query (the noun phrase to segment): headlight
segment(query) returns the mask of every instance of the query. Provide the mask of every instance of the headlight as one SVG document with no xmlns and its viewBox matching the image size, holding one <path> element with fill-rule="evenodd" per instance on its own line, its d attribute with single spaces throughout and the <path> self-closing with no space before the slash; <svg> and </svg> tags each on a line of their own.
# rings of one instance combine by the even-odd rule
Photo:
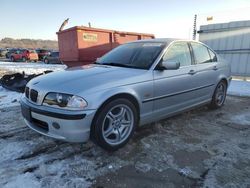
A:
<svg viewBox="0 0 250 188">
<path fill-rule="evenodd" d="M 72 110 L 81 110 L 87 107 L 87 103 L 83 98 L 73 95 L 58 93 L 48 93 L 45 98 L 43 102 L 43 105 L 50 106 L 58 108 L 60 108 Z"/>
</svg>

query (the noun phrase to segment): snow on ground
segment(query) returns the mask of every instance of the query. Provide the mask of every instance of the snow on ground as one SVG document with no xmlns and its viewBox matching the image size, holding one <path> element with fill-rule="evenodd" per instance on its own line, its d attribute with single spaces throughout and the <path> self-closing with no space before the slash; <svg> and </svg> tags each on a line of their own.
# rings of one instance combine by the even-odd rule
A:
<svg viewBox="0 0 250 188">
<path fill-rule="evenodd" d="M 19 101 L 22 94 L 20 93 L 7 90 L 0 86 L 0 109 L 3 108 L 8 107 L 15 106 L 19 105 Z"/>
<path fill-rule="evenodd" d="M 228 93 L 229 95 L 240 96 L 250 96 L 250 82 L 248 81 L 232 80 L 229 88 L 228 89 Z"/>
<path fill-rule="evenodd" d="M 0 62 L 0 72 L 4 72 L 4 74 L 7 74 L 9 72 L 14 72 L 14 73 L 18 72 L 20 73 L 25 72 L 25 74 L 38 74 L 43 72 L 47 70 L 58 71 L 63 70 L 68 67 L 65 65 L 52 64 L 34 63 L 27 63 L 19 62 L 21 63 L 5 62 Z M 7 90 L 0 86 L 0 109 L 2 108 L 19 105 L 19 101 L 22 94 L 17 92 L 14 92 Z M 1 74 L 0 76 L 1 78 Z"/>
<path fill-rule="evenodd" d="M 54 64 L 34 63 L 27 63 L 19 62 L 21 63 L 7 62 L 0 62 L 0 70 L 6 70 L 10 72 L 17 72 L 21 73 L 24 72 L 27 74 L 38 74 L 43 72 L 47 70 L 57 71 L 65 69 L 68 66 L 64 65 Z"/>
</svg>

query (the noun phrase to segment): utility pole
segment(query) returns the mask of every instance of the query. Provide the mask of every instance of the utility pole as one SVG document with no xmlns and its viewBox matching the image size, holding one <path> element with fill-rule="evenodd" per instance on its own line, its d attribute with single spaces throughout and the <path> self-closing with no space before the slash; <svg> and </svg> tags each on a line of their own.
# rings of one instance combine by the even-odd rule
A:
<svg viewBox="0 0 250 188">
<path fill-rule="evenodd" d="M 196 40 L 197 27 L 196 29 L 197 25 L 196 27 L 197 21 L 197 15 L 195 14 L 194 18 L 193 31 L 193 40 Z"/>
</svg>

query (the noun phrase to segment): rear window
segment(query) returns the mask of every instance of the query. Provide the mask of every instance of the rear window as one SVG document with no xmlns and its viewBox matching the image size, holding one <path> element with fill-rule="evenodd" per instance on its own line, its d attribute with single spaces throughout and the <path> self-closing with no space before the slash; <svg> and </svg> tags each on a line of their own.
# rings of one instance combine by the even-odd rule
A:
<svg viewBox="0 0 250 188">
<path fill-rule="evenodd" d="M 29 53 L 36 53 L 36 51 L 34 50 L 28 50 Z"/>
<path fill-rule="evenodd" d="M 46 53 L 50 51 L 47 50 L 38 50 L 38 53 Z"/>
<path fill-rule="evenodd" d="M 51 55 L 53 57 L 59 57 L 59 52 L 52 52 Z"/>
</svg>

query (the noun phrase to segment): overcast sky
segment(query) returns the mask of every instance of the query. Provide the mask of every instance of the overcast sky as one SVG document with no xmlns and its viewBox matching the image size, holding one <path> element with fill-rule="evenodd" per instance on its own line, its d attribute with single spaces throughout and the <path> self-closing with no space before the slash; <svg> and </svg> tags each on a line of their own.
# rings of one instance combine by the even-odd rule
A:
<svg viewBox="0 0 250 188">
<path fill-rule="evenodd" d="M 207 24 L 206 19 L 207 16 L 214 16 L 214 22 L 226 22 L 234 20 L 250 20 L 250 0 L 185 0 L 187 1 L 180 0 L 102 0 L 28 0 L 18 1 L 0 0 L 0 39 L 5 37 L 20 38 L 45 39 L 57 39 L 56 32 L 65 18 L 71 18 L 67 27 L 86 25 L 91 21 L 92 27 L 103 28 L 125 31 L 132 31 L 137 32 L 152 33 L 159 37 L 166 37 L 189 38 L 192 33 L 193 18 L 196 13 L 198 16 L 198 23 Z"/>
</svg>

